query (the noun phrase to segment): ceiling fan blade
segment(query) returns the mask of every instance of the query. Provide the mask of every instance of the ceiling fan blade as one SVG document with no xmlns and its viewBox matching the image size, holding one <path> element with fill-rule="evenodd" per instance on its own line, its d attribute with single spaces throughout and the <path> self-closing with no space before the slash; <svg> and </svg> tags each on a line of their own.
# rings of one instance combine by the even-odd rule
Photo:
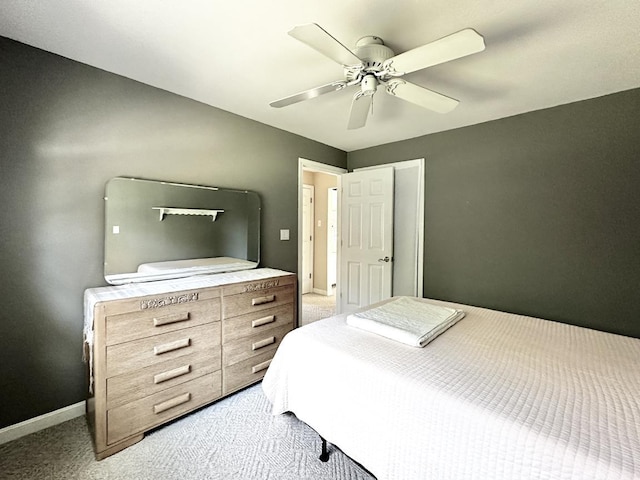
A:
<svg viewBox="0 0 640 480">
<path fill-rule="evenodd" d="M 355 54 L 321 27 L 314 23 L 298 26 L 289 31 L 289 35 L 306 44 L 312 48 L 338 63 L 344 66 L 348 66 L 359 65 L 363 63 Z"/>
<path fill-rule="evenodd" d="M 361 92 L 357 92 L 354 96 L 351 107 L 350 115 L 347 128 L 350 130 L 364 127 L 366 123 L 368 115 L 370 111 L 373 98 L 373 95 L 366 95 Z"/>
<path fill-rule="evenodd" d="M 459 101 L 450 97 L 441 94 L 406 81 L 401 79 L 393 79 L 385 84 L 387 93 L 427 109 L 440 113 L 446 113 L 452 111 L 458 105 Z"/>
<path fill-rule="evenodd" d="M 346 82 L 341 81 L 337 81 L 331 83 L 295 94 L 272 102 L 268 105 L 272 107 L 279 108 L 303 101 L 315 98 L 321 95 L 342 89 L 347 86 Z"/>
<path fill-rule="evenodd" d="M 468 28 L 435 41 L 400 54 L 393 57 L 387 60 L 383 63 L 383 67 L 388 74 L 392 76 L 399 76 L 479 52 L 485 49 L 484 38 L 473 29 Z"/>
</svg>

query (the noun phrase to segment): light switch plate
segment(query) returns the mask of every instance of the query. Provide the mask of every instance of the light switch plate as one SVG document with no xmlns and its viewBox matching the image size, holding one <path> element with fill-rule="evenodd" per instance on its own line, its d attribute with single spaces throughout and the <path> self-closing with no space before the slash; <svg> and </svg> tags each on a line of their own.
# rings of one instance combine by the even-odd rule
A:
<svg viewBox="0 0 640 480">
<path fill-rule="evenodd" d="M 289 229 L 281 229 L 280 232 L 280 240 L 289 240 L 290 238 L 290 233 Z"/>
</svg>

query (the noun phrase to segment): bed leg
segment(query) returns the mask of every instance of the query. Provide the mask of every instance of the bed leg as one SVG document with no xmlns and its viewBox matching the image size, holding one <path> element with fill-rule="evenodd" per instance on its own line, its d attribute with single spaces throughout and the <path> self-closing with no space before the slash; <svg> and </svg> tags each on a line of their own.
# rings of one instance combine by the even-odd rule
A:
<svg viewBox="0 0 640 480">
<path fill-rule="evenodd" d="M 321 454 L 319 458 L 322 462 L 327 462 L 329 459 L 329 454 L 327 448 L 327 441 L 322 437 L 320 437 L 322 442 L 321 450 Z"/>
</svg>

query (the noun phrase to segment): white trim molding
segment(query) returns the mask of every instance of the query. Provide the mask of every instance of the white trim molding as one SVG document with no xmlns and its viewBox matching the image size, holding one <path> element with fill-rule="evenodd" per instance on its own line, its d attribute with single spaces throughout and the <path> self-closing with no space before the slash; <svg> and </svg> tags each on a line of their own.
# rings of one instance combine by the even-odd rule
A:
<svg viewBox="0 0 640 480">
<path fill-rule="evenodd" d="M 0 429 L 0 445 L 47 428 L 84 415 L 86 410 L 86 402 L 83 401 L 27 420 L 4 428 Z"/>
<path fill-rule="evenodd" d="M 333 295 L 333 291 L 329 291 L 317 288 L 313 288 L 313 292 L 311 292 L 319 295 L 328 296 L 329 296 Z"/>
</svg>

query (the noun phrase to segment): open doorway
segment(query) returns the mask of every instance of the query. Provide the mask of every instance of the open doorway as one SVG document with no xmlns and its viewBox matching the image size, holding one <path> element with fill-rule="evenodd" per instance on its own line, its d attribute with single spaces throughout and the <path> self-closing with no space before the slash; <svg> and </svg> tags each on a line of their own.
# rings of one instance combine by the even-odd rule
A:
<svg viewBox="0 0 640 480">
<path fill-rule="evenodd" d="M 394 241 L 392 295 L 423 296 L 424 204 L 425 159 L 416 159 L 363 168 L 355 170 L 365 170 L 392 166 L 394 170 Z M 300 326 L 331 315 L 336 312 L 335 299 L 343 287 L 338 282 L 337 286 L 328 271 L 325 277 L 315 271 L 313 281 L 313 290 L 303 298 L 302 289 L 298 287 L 298 325 Z M 304 159 L 298 159 L 298 274 L 299 286 L 303 283 L 303 186 L 306 173 L 307 181 L 316 182 L 315 174 L 326 174 L 335 178 L 337 182 L 336 195 L 337 218 L 340 219 L 341 187 L 342 176 L 347 170 Z M 328 227 L 323 218 L 329 218 L 329 199 L 333 188 L 323 184 L 322 189 L 327 196 L 322 200 L 318 198 L 319 188 L 314 184 L 315 197 L 314 205 L 327 207 L 321 220 L 320 229 Z M 337 279 L 340 274 L 340 246 L 338 240 L 342 234 L 339 219 L 335 229 L 336 234 Z M 316 242 L 313 261 L 314 269 L 326 268 L 328 263 L 317 258 L 318 247 Z M 325 242 L 323 247 L 327 258 L 331 256 L 329 243 Z M 318 218 L 316 218 L 313 229 L 318 240 Z M 318 176 L 319 182 L 324 177 Z"/>
<path fill-rule="evenodd" d="M 299 165 L 299 201 L 301 202 L 299 210 L 299 275 L 299 325 L 304 325 L 335 314 L 336 310 L 336 293 L 338 252 L 338 191 L 341 174 L 346 173 L 345 169 L 301 159 Z M 312 199 L 308 192 L 313 192 Z"/>
</svg>

